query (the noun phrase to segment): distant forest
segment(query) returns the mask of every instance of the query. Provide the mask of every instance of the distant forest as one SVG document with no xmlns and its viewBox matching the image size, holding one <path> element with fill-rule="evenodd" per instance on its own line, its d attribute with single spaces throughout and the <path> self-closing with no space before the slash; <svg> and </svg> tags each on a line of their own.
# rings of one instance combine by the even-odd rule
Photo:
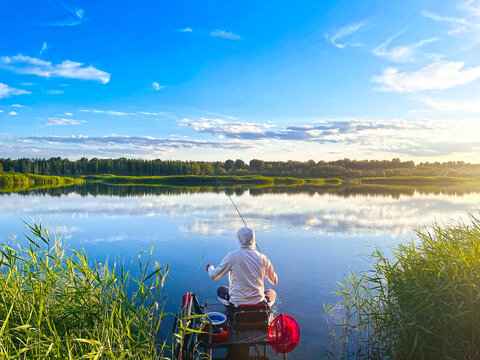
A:
<svg viewBox="0 0 480 360">
<path fill-rule="evenodd" d="M 83 158 L 73 161 L 57 157 L 48 159 L 0 159 L 0 172 L 14 172 L 44 175 L 74 176 L 108 174 L 128 176 L 202 175 L 253 175 L 276 176 L 288 176 L 300 178 L 328 178 L 335 177 L 345 179 L 373 177 L 406 176 L 442 176 L 465 177 L 480 177 L 480 164 L 471 164 L 460 161 L 425 163 L 416 164 L 412 161 L 402 161 L 397 158 L 390 160 L 353 160 L 347 159 L 332 161 L 264 161 L 255 159 L 247 163 L 239 159 L 222 161 L 206 162 L 202 161 L 148 160 L 120 158 L 114 159 Z"/>
</svg>

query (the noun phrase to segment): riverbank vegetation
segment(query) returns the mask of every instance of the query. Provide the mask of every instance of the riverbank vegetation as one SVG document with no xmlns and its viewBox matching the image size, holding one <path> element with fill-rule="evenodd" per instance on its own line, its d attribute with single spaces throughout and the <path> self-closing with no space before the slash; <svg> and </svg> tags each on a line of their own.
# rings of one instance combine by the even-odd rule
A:
<svg viewBox="0 0 480 360">
<path fill-rule="evenodd" d="M 132 176 L 99 175 L 87 176 L 83 178 L 89 182 L 101 182 L 106 184 L 123 185 L 156 185 L 179 186 L 203 186 L 226 187 L 234 187 L 239 185 L 252 186 L 290 186 L 312 185 L 321 186 L 326 184 L 335 185 L 341 184 L 341 180 L 336 178 L 330 179 L 307 179 L 288 177 L 268 177 L 256 175 L 234 176 L 211 176 L 207 175 L 199 176 L 194 175 L 174 176 L 144 176 L 140 177 Z"/>
<path fill-rule="evenodd" d="M 340 320 L 340 339 L 339 346 L 335 348 L 335 340 L 327 354 L 332 358 L 379 359 L 479 359 L 480 352 L 480 221 L 472 216 L 469 223 L 460 222 L 444 225 L 435 224 L 431 229 L 416 233 L 416 239 L 410 243 L 399 245 L 393 249 L 392 256 L 386 257 L 378 249 L 371 257 L 371 271 L 362 275 L 351 273 L 337 293 L 342 297 L 336 306 L 327 308 Z"/>
<path fill-rule="evenodd" d="M 0 171 L 27 173 L 45 175 L 70 176 L 111 174 L 122 176 L 153 176 L 186 175 L 259 175 L 269 177 L 320 178 L 334 178 L 349 179 L 375 177 L 410 176 L 430 177 L 435 176 L 464 177 L 480 177 L 480 164 L 471 164 L 460 161 L 453 161 L 441 163 L 415 163 L 411 161 L 402 161 L 397 158 L 390 160 L 355 160 L 345 159 L 333 161 L 314 160 L 304 161 L 266 161 L 254 159 L 247 163 L 240 159 L 208 162 L 202 161 L 153 160 L 131 159 L 122 158 L 114 159 L 83 158 L 74 161 L 58 157 L 47 159 L 0 159 Z"/>
<path fill-rule="evenodd" d="M 29 174 L 13 173 L 0 173 L 0 191 L 5 192 L 40 189 L 46 187 L 54 187 L 71 185 L 76 184 L 82 184 L 86 181 L 84 179 L 58 176 L 49 176 Z"/>
<path fill-rule="evenodd" d="M 116 263 L 104 264 L 92 264 L 83 251 L 68 250 L 60 238 L 50 239 L 47 229 L 35 224 L 29 226 L 30 234 L 26 235 L 27 245 L 23 246 L 18 243 L 0 245 L 0 359 L 160 359 L 167 348 L 166 343 L 157 336 L 164 314 L 164 300 L 163 287 L 168 268 L 148 262 L 142 263 L 139 256 L 140 277 L 134 278 Z"/>
</svg>

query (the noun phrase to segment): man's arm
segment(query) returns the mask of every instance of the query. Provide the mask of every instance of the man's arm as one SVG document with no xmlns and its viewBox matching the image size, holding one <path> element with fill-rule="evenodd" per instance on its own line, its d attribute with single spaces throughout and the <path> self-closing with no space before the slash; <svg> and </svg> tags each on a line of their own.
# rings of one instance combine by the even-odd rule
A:
<svg viewBox="0 0 480 360">
<path fill-rule="evenodd" d="M 212 265 L 209 266 L 207 271 L 211 279 L 216 280 L 220 279 L 221 278 L 229 272 L 231 268 L 230 256 L 229 255 L 231 254 L 227 254 L 218 267 L 216 268 Z"/>
<path fill-rule="evenodd" d="M 278 277 L 274 270 L 274 268 L 269 259 L 265 256 L 266 261 L 265 276 L 269 282 L 273 285 L 276 285 L 278 282 Z"/>
</svg>

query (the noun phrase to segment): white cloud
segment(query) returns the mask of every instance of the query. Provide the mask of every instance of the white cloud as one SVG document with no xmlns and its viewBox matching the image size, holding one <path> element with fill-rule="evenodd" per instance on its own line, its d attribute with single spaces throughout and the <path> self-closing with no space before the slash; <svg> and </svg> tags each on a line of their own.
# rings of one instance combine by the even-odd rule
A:
<svg viewBox="0 0 480 360">
<path fill-rule="evenodd" d="M 5 98 L 12 96 L 26 94 L 30 94 L 31 92 L 21 89 L 14 88 L 9 86 L 6 84 L 0 83 L 0 99 Z"/>
<path fill-rule="evenodd" d="M 247 140 L 271 140 L 298 141 L 322 143 L 345 143 L 369 131 L 377 131 L 384 129 L 399 131 L 403 131 L 410 126 L 408 122 L 399 120 L 383 121 L 373 121 L 357 119 L 318 121 L 312 123 L 300 125 L 288 126 L 281 129 L 274 129 L 276 126 L 270 123 L 228 122 L 221 119 L 212 119 L 202 118 L 197 120 L 184 119 L 180 122 L 180 126 L 190 127 L 199 132 L 229 138 Z"/>
<path fill-rule="evenodd" d="M 73 116 L 73 114 L 69 112 L 68 112 L 63 113 L 67 116 Z"/>
<path fill-rule="evenodd" d="M 13 104 L 10 106 L 18 108 L 22 108 L 23 106 L 19 104 Z"/>
<path fill-rule="evenodd" d="M 429 97 L 424 96 L 418 99 L 428 106 L 438 111 L 452 113 L 480 113 L 480 100 L 475 101 L 469 100 L 461 100 L 459 101 Z"/>
<path fill-rule="evenodd" d="M 64 10 L 66 10 L 71 16 L 69 19 L 62 21 L 49 24 L 52 26 L 74 26 L 82 24 L 86 19 L 86 15 L 85 10 L 84 10 L 80 8 L 71 8 L 62 3 L 60 3 Z"/>
<path fill-rule="evenodd" d="M 377 56 L 381 57 L 389 61 L 398 63 L 416 61 L 417 50 L 421 47 L 425 45 L 439 40 L 439 38 L 435 37 L 422 40 L 410 45 L 406 45 L 396 46 L 388 48 L 388 45 L 396 38 L 403 33 L 403 31 L 386 40 L 384 43 L 378 46 L 372 50 L 373 54 Z"/>
<path fill-rule="evenodd" d="M 359 46 L 359 43 L 348 43 L 343 40 L 356 32 L 366 24 L 363 22 L 356 23 L 350 24 L 339 29 L 333 30 L 325 34 L 325 38 L 333 45 L 339 48 L 344 48 L 348 46 Z"/>
<path fill-rule="evenodd" d="M 463 18 L 447 17 L 436 14 L 427 10 L 423 10 L 421 13 L 423 17 L 432 19 L 433 20 L 440 22 L 446 22 L 451 23 L 464 25 L 467 24 L 467 20 Z"/>
<path fill-rule="evenodd" d="M 59 95 L 64 93 L 64 91 L 62 90 L 46 90 L 45 92 L 48 94 L 55 95 Z"/>
<path fill-rule="evenodd" d="M 0 57 L 0 67 L 17 73 L 26 74 L 30 74 L 48 78 L 53 77 L 98 81 L 104 84 L 108 83 L 110 79 L 110 74 L 91 66 L 84 66 L 83 63 L 66 60 L 59 64 L 53 64 L 50 62 L 40 59 L 19 54 L 15 56 L 10 56 Z"/>
<path fill-rule="evenodd" d="M 41 56 L 50 48 L 47 44 L 46 42 L 43 42 L 41 49 L 39 53 L 40 57 Z"/>
<path fill-rule="evenodd" d="M 220 30 L 218 29 L 209 33 L 213 37 L 220 37 L 226 39 L 236 40 L 240 40 L 241 38 L 241 36 L 237 34 L 230 32 L 224 31 L 226 30 Z"/>
<path fill-rule="evenodd" d="M 139 115 L 152 116 L 170 116 L 170 114 L 166 112 L 152 112 L 142 111 L 130 112 L 115 110 L 111 110 L 91 109 L 82 109 L 79 111 L 97 114 L 103 114 L 115 116 L 126 116 L 130 115 L 135 116 Z"/>
<path fill-rule="evenodd" d="M 464 118 L 460 121 L 455 115 L 450 119 L 408 120 L 397 119 L 385 120 L 369 120 L 361 119 L 317 121 L 299 125 L 288 126 L 277 129 L 268 124 L 254 123 L 231 123 L 218 119 L 187 121 L 185 125 L 190 126 L 200 133 L 207 133 L 217 137 L 221 134 L 225 139 L 210 141 L 187 138 L 160 138 L 149 136 L 128 136 L 118 135 L 96 136 L 65 136 L 43 135 L 18 138 L 9 137 L 6 141 L 14 146 L 13 151 L 21 152 L 20 147 L 25 146 L 50 154 L 49 148 L 65 154 L 101 156 L 124 156 L 155 157 L 162 153 L 174 152 L 178 156 L 185 152 L 206 149 L 217 152 L 218 156 L 227 156 L 227 151 L 244 153 L 247 157 L 253 154 L 280 153 L 285 154 L 284 148 L 295 149 L 291 154 L 300 158 L 308 158 L 314 153 L 332 154 L 333 149 L 339 158 L 350 154 L 365 155 L 380 158 L 396 157 L 404 155 L 414 158 L 456 157 L 457 160 L 472 156 L 480 150 L 477 135 L 480 131 L 480 123 L 477 118 Z M 60 120 L 50 121 L 60 125 L 73 119 L 62 119 L 59 115 Z M 301 146 L 294 148 L 301 141 Z"/>
<path fill-rule="evenodd" d="M 18 115 L 18 113 L 14 111 L 10 111 L 8 114 L 8 115 L 13 116 Z"/>
<path fill-rule="evenodd" d="M 68 118 L 48 118 L 46 125 L 50 126 L 51 125 L 78 125 L 86 121 L 76 120 Z"/>
<path fill-rule="evenodd" d="M 480 16 L 480 5 L 478 2 L 478 0 L 467 0 L 469 1 L 465 1 L 460 7 L 469 12 L 473 15 L 478 16 Z"/>
<path fill-rule="evenodd" d="M 120 150 L 136 150 L 147 151 L 151 150 L 160 151 L 180 149 L 191 149 L 208 147 L 213 148 L 220 149 L 243 150 L 252 148 L 253 145 L 238 141 L 208 141 L 189 139 L 175 139 L 157 138 L 149 136 L 128 136 L 118 135 L 96 136 L 86 136 L 82 135 L 62 136 L 46 135 L 48 136 L 37 136 L 21 138 L 16 139 L 23 142 L 42 142 L 50 144 L 69 144 L 79 146 L 87 146 L 91 149 L 98 147 L 102 149 L 109 148 Z M 64 120 L 71 120 L 69 119 L 61 119 Z"/>
<path fill-rule="evenodd" d="M 161 85 L 157 82 L 152 82 L 152 86 L 154 90 L 158 91 L 164 88 L 166 87 L 163 85 Z"/>
<path fill-rule="evenodd" d="M 133 115 L 131 114 L 126 112 L 109 110 L 90 109 L 83 109 L 79 110 L 82 112 L 86 112 L 100 114 L 104 114 L 118 116 L 122 116 Z"/>
<path fill-rule="evenodd" d="M 150 116 L 168 116 L 169 114 L 170 113 L 164 112 L 153 112 L 137 111 L 136 114 Z"/>
<path fill-rule="evenodd" d="M 193 29 L 189 27 L 185 27 L 187 28 L 179 29 L 178 32 L 193 32 Z"/>
<path fill-rule="evenodd" d="M 428 90 L 441 90 L 450 88 L 461 85 L 465 85 L 474 81 L 480 77 L 480 66 L 463 69 L 465 62 L 443 62 L 437 62 L 413 72 L 400 72 L 395 68 L 389 68 L 383 71 L 382 75 L 373 77 L 371 80 L 384 86 L 378 90 L 400 92 L 410 92 Z"/>
<path fill-rule="evenodd" d="M 440 22 L 446 23 L 450 25 L 450 30 L 446 31 L 448 35 L 454 35 L 468 33 L 476 35 L 480 35 L 480 24 L 477 19 L 470 20 L 465 18 L 444 16 L 435 13 L 424 9 L 421 13 L 423 17 L 428 18 L 435 21 Z M 469 15 L 479 15 L 478 8 L 471 5 L 474 1 L 467 1 L 461 8 L 467 11 Z"/>
</svg>

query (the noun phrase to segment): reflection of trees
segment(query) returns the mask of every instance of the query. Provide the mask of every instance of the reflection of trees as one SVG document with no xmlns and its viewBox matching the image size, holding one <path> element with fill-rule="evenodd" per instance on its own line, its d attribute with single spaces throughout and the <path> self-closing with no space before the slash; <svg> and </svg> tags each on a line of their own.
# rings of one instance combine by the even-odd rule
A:
<svg viewBox="0 0 480 360">
<path fill-rule="evenodd" d="M 309 185 L 295 186 L 283 186 L 255 187 L 239 186 L 226 188 L 225 191 L 230 195 L 241 196 L 247 192 L 252 196 L 260 196 L 268 194 L 306 194 L 312 196 L 316 194 L 321 195 L 328 194 L 346 198 L 360 196 L 373 196 L 397 198 L 403 195 L 410 196 L 415 194 L 454 195 L 460 196 L 467 194 L 480 192 L 480 184 L 468 184 L 442 185 L 367 185 L 313 186 Z M 74 185 L 62 187 L 31 189 L 26 187 L 0 189 L 0 194 L 15 192 L 23 195 L 36 194 L 41 194 L 53 196 L 60 196 L 74 193 L 83 196 L 93 196 L 102 195 L 120 197 L 131 197 L 149 195 L 175 195 L 199 193 L 224 193 L 223 188 L 211 186 L 193 186 L 185 187 L 130 185 L 110 185 L 99 183 L 88 183 L 84 185 Z"/>
</svg>

